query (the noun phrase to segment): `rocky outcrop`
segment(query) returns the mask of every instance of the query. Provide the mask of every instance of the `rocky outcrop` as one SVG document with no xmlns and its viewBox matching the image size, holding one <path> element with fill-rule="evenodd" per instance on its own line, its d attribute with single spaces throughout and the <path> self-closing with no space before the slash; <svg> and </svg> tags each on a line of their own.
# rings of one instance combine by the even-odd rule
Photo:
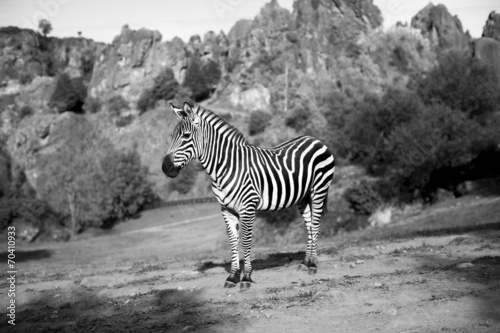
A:
<svg viewBox="0 0 500 333">
<path fill-rule="evenodd" d="M 489 15 L 485 25 L 483 29 L 483 32 L 482 37 L 487 37 L 492 38 L 499 42 L 500 42 L 500 13 L 497 13 L 494 11 L 489 14 Z"/>
<path fill-rule="evenodd" d="M 59 38 L 45 37 L 34 31 L 27 29 L 22 29 L 15 27 L 0 28 L 0 84 L 4 84 L 10 80 L 19 80 L 22 84 L 27 83 L 37 76 L 51 76 L 55 75 L 59 72 L 64 72 L 68 73 L 70 77 L 82 77 L 88 79 L 92 73 L 94 65 L 94 54 L 105 45 L 91 40 L 83 38 Z"/>
<path fill-rule="evenodd" d="M 420 29 L 423 35 L 430 39 L 432 43 L 441 49 L 450 49 L 448 48 L 464 49 L 468 48 L 471 39 L 468 33 L 464 33 L 461 22 L 457 16 L 452 16 L 444 5 L 434 5 L 431 2 L 411 19 L 411 26 L 415 28 Z"/>
<path fill-rule="evenodd" d="M 500 78 L 500 15 L 493 11 L 490 14 L 483 29 L 483 37 L 473 41 L 473 51 L 474 57 L 491 65 L 496 71 L 498 77 Z"/>
</svg>

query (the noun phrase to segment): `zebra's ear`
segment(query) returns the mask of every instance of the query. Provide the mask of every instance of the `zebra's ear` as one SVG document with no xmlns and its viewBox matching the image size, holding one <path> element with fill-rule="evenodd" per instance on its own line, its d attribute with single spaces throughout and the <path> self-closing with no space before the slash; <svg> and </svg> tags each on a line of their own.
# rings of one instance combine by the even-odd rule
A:
<svg viewBox="0 0 500 333">
<path fill-rule="evenodd" d="M 182 120 L 189 116 L 188 115 L 183 109 L 175 107 L 171 102 L 170 105 L 172 109 L 176 115 L 179 119 L 180 120 Z"/>
<path fill-rule="evenodd" d="M 190 107 L 189 103 L 185 102 L 183 107 L 185 112 L 191 121 L 195 126 L 198 126 L 199 124 L 199 117 L 195 112 L 191 106 Z"/>
</svg>

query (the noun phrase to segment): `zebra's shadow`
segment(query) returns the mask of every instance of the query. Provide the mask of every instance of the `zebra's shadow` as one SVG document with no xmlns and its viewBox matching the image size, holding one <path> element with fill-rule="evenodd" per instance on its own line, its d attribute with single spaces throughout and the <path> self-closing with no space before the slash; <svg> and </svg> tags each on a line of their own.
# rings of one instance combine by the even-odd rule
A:
<svg viewBox="0 0 500 333">
<path fill-rule="evenodd" d="M 253 270 L 261 270 L 273 268 L 277 267 L 297 265 L 304 259 L 305 253 L 304 251 L 299 251 L 297 252 L 288 252 L 272 253 L 259 255 L 256 259 L 252 260 L 252 266 Z M 202 272 L 216 267 L 220 267 L 224 268 L 226 272 L 230 273 L 231 263 L 229 262 L 219 263 L 215 263 L 212 261 L 205 261 L 198 266 L 197 271 Z M 240 260 L 240 267 L 243 267 L 243 260 Z"/>
</svg>

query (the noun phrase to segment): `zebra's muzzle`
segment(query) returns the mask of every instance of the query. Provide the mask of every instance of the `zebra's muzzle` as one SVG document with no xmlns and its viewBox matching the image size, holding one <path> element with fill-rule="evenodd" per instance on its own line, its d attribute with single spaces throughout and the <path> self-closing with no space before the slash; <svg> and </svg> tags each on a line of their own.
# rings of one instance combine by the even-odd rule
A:
<svg viewBox="0 0 500 333">
<path fill-rule="evenodd" d="M 162 170 L 165 175 L 171 178 L 175 178 L 178 175 L 181 168 L 180 166 L 175 166 L 170 155 L 171 154 L 167 155 L 166 155 L 163 161 L 162 166 Z"/>
</svg>

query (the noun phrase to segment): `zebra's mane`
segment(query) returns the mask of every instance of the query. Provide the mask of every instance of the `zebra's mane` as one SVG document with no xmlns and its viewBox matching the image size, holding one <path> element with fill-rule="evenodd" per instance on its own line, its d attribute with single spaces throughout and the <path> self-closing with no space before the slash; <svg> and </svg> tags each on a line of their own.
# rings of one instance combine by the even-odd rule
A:
<svg viewBox="0 0 500 333">
<path fill-rule="evenodd" d="M 243 143 L 246 143 L 246 139 L 242 132 L 235 127 L 229 123 L 223 118 L 212 111 L 200 105 L 197 105 L 195 111 L 201 118 L 205 120 L 211 117 L 210 123 L 215 124 L 222 124 L 222 128 L 224 128 L 235 135 L 235 138 L 242 140 Z"/>
</svg>

